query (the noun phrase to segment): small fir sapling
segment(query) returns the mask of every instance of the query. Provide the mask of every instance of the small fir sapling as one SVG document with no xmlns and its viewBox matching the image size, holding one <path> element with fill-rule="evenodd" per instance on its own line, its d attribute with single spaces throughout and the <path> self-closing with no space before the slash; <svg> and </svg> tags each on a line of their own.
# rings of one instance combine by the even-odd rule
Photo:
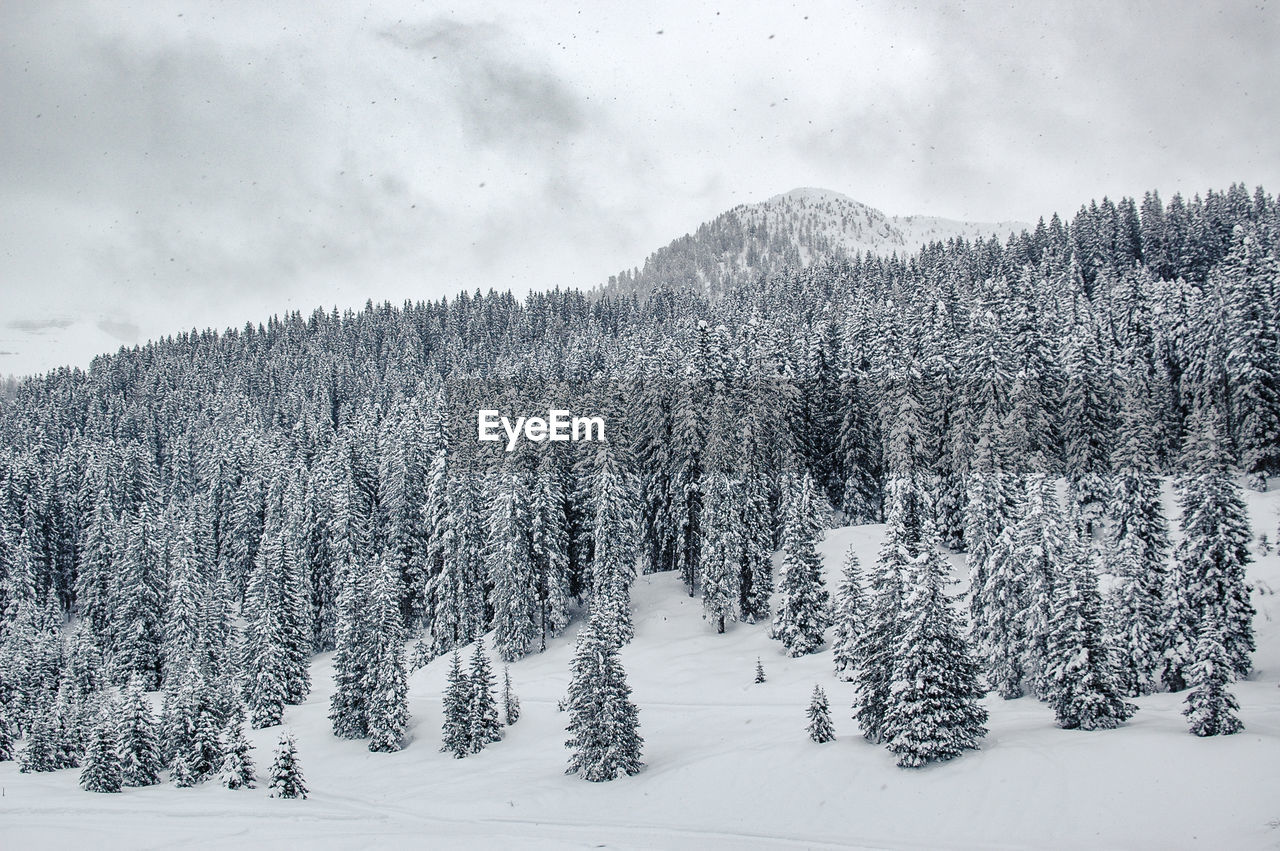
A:
<svg viewBox="0 0 1280 851">
<path fill-rule="evenodd" d="M 296 742 L 291 732 L 285 731 L 281 736 L 274 755 L 269 784 L 269 797 L 289 799 L 298 798 L 306 798 L 308 792 L 297 756 Z"/>
<path fill-rule="evenodd" d="M 819 685 L 815 685 L 810 704 L 807 711 L 809 721 L 808 728 L 808 734 L 813 741 L 820 744 L 835 740 L 835 735 L 831 721 L 828 701 L 825 693 Z"/>
</svg>

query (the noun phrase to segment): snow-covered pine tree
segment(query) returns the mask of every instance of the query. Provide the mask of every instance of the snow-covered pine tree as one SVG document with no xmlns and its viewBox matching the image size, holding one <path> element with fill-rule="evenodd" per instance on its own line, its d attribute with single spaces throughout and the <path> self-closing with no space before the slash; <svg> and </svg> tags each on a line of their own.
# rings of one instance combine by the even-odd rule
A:
<svg viewBox="0 0 1280 851">
<path fill-rule="evenodd" d="M 1049 640 L 1053 630 L 1053 601 L 1061 580 L 1068 531 L 1059 506 L 1054 483 L 1042 473 L 1032 473 L 1025 477 L 1025 491 L 1013 537 L 1013 550 L 1011 559 L 1019 564 L 1019 572 L 1025 579 L 1024 607 L 1016 634 L 1020 636 L 1018 665 L 1023 675 L 1023 682 L 1040 698 L 1046 697 L 1051 690 L 1050 678 Z"/>
<path fill-rule="evenodd" d="M 612 780 L 623 774 L 634 775 L 644 766 L 640 759 L 643 740 L 638 731 L 638 710 L 630 698 L 631 691 L 618 655 L 618 646 L 611 626 L 604 621 L 606 615 L 597 608 L 579 634 L 571 667 L 571 677 L 566 700 L 569 714 L 567 747 L 571 752 L 567 772 L 595 782 Z"/>
<path fill-rule="evenodd" d="M 91 700 L 79 700 L 64 672 L 57 694 L 54 713 L 55 721 L 56 767 L 60 769 L 80 766 L 96 716 L 96 708 Z"/>
<path fill-rule="evenodd" d="M 884 730 L 885 716 L 892 698 L 890 691 L 895 660 L 900 647 L 903 624 L 902 604 L 905 578 L 911 561 L 920 550 L 924 499 L 913 475 L 901 475 L 890 478 L 886 492 L 887 534 L 869 578 L 870 601 L 866 627 L 855 647 L 855 654 L 860 661 L 855 680 L 854 717 L 868 740 L 878 743 L 885 741 Z"/>
<path fill-rule="evenodd" d="M 705 490 L 701 515 L 703 531 L 699 556 L 699 578 L 702 590 L 703 618 L 716 624 L 716 633 L 724 634 L 726 621 L 737 621 L 740 602 L 741 529 L 738 524 L 739 515 L 737 509 L 741 501 L 739 484 L 726 470 L 712 469 L 703 473 L 702 482 Z"/>
<path fill-rule="evenodd" d="M 706 383 L 701 375 L 687 374 L 681 378 L 673 394 L 670 438 L 664 442 L 668 445 L 667 456 L 670 465 L 668 515 L 663 523 L 674 530 L 675 562 L 690 598 L 694 596 L 700 571 L 699 560 L 701 551 L 702 523 L 703 470 L 707 411 L 704 407 L 709 401 Z"/>
<path fill-rule="evenodd" d="M 246 590 L 243 615 L 246 622 L 243 647 L 244 697 L 252 726 L 256 729 L 274 726 L 281 722 L 284 706 L 289 695 L 288 653 L 284 623 L 285 591 L 290 555 L 284 527 L 283 483 L 278 476 L 272 482 L 265 525 Z"/>
<path fill-rule="evenodd" d="M 226 788 L 231 789 L 254 788 L 256 781 L 255 767 L 251 754 L 252 748 L 245 735 L 242 713 L 238 711 L 233 713 L 224 732 L 223 743 L 224 755 L 219 774 L 219 781 Z"/>
<path fill-rule="evenodd" d="M 409 720 L 401 606 L 399 602 L 400 570 L 382 557 L 374 568 L 378 571 L 373 592 L 371 619 L 375 630 L 367 638 L 372 642 L 369 674 L 368 718 L 369 751 L 388 752 L 401 750 L 404 733 Z"/>
<path fill-rule="evenodd" d="M 1116 578 L 1112 604 L 1117 616 L 1116 655 L 1123 690 L 1131 696 L 1149 694 L 1158 688 L 1167 638 L 1165 590 L 1168 582 L 1169 535 L 1162 507 L 1151 409 L 1141 365 L 1133 365 L 1130 370 L 1123 401 L 1116 447 L 1112 454 L 1112 494 L 1107 510 L 1108 556 L 1112 573 Z"/>
<path fill-rule="evenodd" d="M 111 632 L 115 640 L 112 654 L 115 682 L 124 683 L 134 674 L 141 678 L 143 687 L 149 690 L 158 687 L 160 682 L 162 627 L 162 570 L 150 518 L 144 509 L 142 515 L 124 520 L 120 531 L 126 543 L 115 574 L 112 597 L 115 601 L 112 619 L 114 626 Z"/>
<path fill-rule="evenodd" d="M 542 618 L 533 553 L 528 479 L 515 454 L 508 454 L 494 481 L 493 500 L 488 519 L 488 534 L 485 546 L 485 560 L 492 592 L 494 643 L 499 657 L 506 661 L 518 660 L 533 648 L 540 636 Z"/>
<path fill-rule="evenodd" d="M 1205 622 L 1195 649 L 1195 663 L 1188 674 L 1192 688 L 1186 698 L 1183 713 L 1188 719 L 1190 730 L 1195 736 L 1231 735 L 1244 728 L 1236 715 L 1240 706 L 1228 687 L 1234 676 L 1230 660 L 1219 636 L 1219 629 L 1210 622 Z"/>
<path fill-rule="evenodd" d="M 702 600 L 703 618 L 716 624 L 717 634 L 724 634 L 726 621 L 737 621 L 741 613 L 741 569 L 746 531 L 742 523 L 742 483 L 737 473 L 739 448 L 735 439 L 735 418 L 728 388 L 718 386 L 708 421 L 708 435 L 701 480 L 703 495 L 701 518 L 702 533 L 698 558 Z"/>
<path fill-rule="evenodd" d="M 770 503 L 771 476 L 765 466 L 763 455 L 766 449 L 753 443 L 757 438 L 749 435 L 745 445 L 741 487 L 740 526 L 743 531 L 740 552 L 740 577 L 738 583 L 741 601 L 740 608 L 743 620 L 751 624 L 769 617 L 773 586 L 772 565 L 774 518 Z"/>
<path fill-rule="evenodd" d="M 530 505 L 531 545 L 537 579 L 537 585 L 540 604 L 540 650 L 546 650 L 546 638 L 558 636 L 569 623 L 569 578 L 568 573 L 569 533 L 560 468 L 553 453 L 548 451 L 541 453 L 533 486 Z"/>
<path fill-rule="evenodd" d="M 9 715 L 4 706 L 0 705 L 0 762 L 13 760 L 15 755 L 14 740 L 12 725 L 9 719 Z"/>
<path fill-rule="evenodd" d="M 184 515 L 176 529 L 169 563 L 166 599 L 163 650 L 164 668 L 166 672 L 180 672 L 185 670 L 187 661 L 202 651 L 201 621 L 204 593 L 196 559 L 194 536 L 191 519 Z"/>
<path fill-rule="evenodd" d="M 1229 344 L 1226 350 L 1225 367 L 1231 398 L 1233 433 L 1249 488 L 1261 491 L 1266 489 L 1268 476 L 1280 475 L 1280 447 L 1276 438 L 1280 431 L 1280 312 L 1275 308 L 1276 280 L 1280 278 L 1280 269 L 1274 249 L 1269 251 L 1264 233 L 1254 225 L 1236 224 L 1231 250 L 1211 277 L 1210 290 L 1219 293 L 1225 305 L 1225 323 Z"/>
<path fill-rule="evenodd" d="M 850 522 L 860 523 L 877 521 L 881 516 L 880 465 L 881 455 L 879 434 L 871 400 L 872 383 L 867 374 L 865 366 L 860 359 L 845 366 L 841 374 L 841 392 L 844 402 L 839 434 L 839 446 L 846 475 L 843 491 L 841 508 Z M 856 334 L 846 330 L 846 339 L 856 339 Z"/>
<path fill-rule="evenodd" d="M 1100 349 L 1098 334 L 1090 320 L 1078 325 L 1066 343 L 1063 355 L 1063 366 L 1066 378 L 1062 406 L 1068 500 L 1072 503 L 1086 533 L 1091 536 L 1098 521 L 1102 519 L 1109 492 L 1106 479 L 1111 448 L 1112 412 L 1111 386 L 1114 382 L 1109 364 Z"/>
<path fill-rule="evenodd" d="M 133 676 L 125 689 L 119 722 L 119 744 L 122 761 L 123 785 L 133 787 L 158 785 L 163 766 L 157 741 L 155 720 L 138 678 Z"/>
<path fill-rule="evenodd" d="M 982 695 L 978 670 L 959 627 L 951 600 L 944 590 L 948 565 L 938 548 L 938 537 L 931 521 L 926 521 L 918 554 L 908 566 L 902 605 L 902 633 L 891 676 L 890 702 L 885 713 L 882 732 L 901 767 L 918 767 L 932 761 L 948 760 L 976 747 L 986 732 L 987 712 L 978 701 Z"/>
<path fill-rule="evenodd" d="M 113 703 L 107 702 L 102 706 L 97 719 L 93 726 L 78 783 L 88 792 L 117 793 L 122 790 L 123 778 L 120 744 L 117 732 L 117 721 L 114 715 L 116 708 Z"/>
<path fill-rule="evenodd" d="M 634 479 L 616 448 L 611 443 L 601 443 L 595 458 L 595 473 L 592 485 L 591 505 L 594 511 L 592 522 L 593 559 L 590 566 L 592 609 L 599 608 L 605 612 L 620 644 L 628 643 L 635 633 L 631 618 L 630 587 L 635 575 L 639 534 L 636 518 L 639 502 Z"/>
<path fill-rule="evenodd" d="M 471 752 L 470 743 L 470 726 L 471 686 L 470 680 L 463 668 L 459 651 L 456 646 L 453 651 L 451 665 L 447 678 L 446 688 L 442 697 L 442 707 L 444 719 L 442 734 L 443 745 L 441 750 L 452 753 L 455 758 L 462 758 Z"/>
<path fill-rule="evenodd" d="M 116 521 L 107 497 L 99 491 L 95 496 L 93 512 L 84 531 L 84 539 L 80 548 L 76 581 L 76 608 L 78 616 L 89 623 L 92 633 L 101 638 L 107 638 L 113 625 L 111 590 L 116 555 L 113 544 L 116 533 Z"/>
<path fill-rule="evenodd" d="M 807 712 L 809 721 L 807 729 L 811 740 L 820 744 L 835 740 L 835 733 L 831 722 L 828 699 L 825 693 L 819 685 L 815 685 Z"/>
<path fill-rule="evenodd" d="M 1050 700 L 1058 725 L 1067 729 L 1097 730 L 1115 728 L 1132 716 L 1138 707 L 1124 700 L 1111 650 L 1106 643 L 1101 599 L 1098 590 L 1091 549 L 1080 537 L 1085 523 L 1077 520 L 1068 539 L 1060 587 L 1056 590 L 1052 615 L 1053 629 L 1048 645 Z"/>
<path fill-rule="evenodd" d="M 306 798 L 308 791 L 298 759 L 296 742 L 292 733 L 286 730 L 282 734 L 276 748 L 270 774 L 269 789 L 269 797 L 289 799 Z"/>
<path fill-rule="evenodd" d="M 301 705 L 310 692 L 310 662 L 312 654 L 314 629 L 313 625 L 311 571 L 306 549 L 307 527 L 305 470 L 299 468 L 290 475 L 284 496 L 282 533 L 286 556 L 281 584 L 281 607 L 280 626 L 284 657 L 285 702 L 289 705 Z"/>
<path fill-rule="evenodd" d="M 867 604 L 864 598 L 859 561 L 854 549 L 851 545 L 845 556 L 841 582 L 837 590 L 834 611 L 834 633 L 832 645 L 835 674 L 837 678 L 846 681 L 853 681 L 860 666 L 858 651 L 863 641 L 863 634 L 867 628 Z"/>
<path fill-rule="evenodd" d="M 507 727 L 513 725 L 518 721 L 520 714 L 520 704 L 512 686 L 509 667 L 504 665 L 503 672 L 503 687 L 502 685 L 504 722 Z"/>
<path fill-rule="evenodd" d="M 1027 587 L 1027 579 L 1022 564 L 1014 558 L 1014 534 L 1017 512 L 1002 451 L 1003 433 L 992 408 L 988 409 L 983 418 L 970 472 L 965 537 L 970 575 L 970 613 L 975 651 L 981 660 L 988 685 L 1007 700 L 1024 694 L 1022 666 Z"/>
<path fill-rule="evenodd" d="M 489 744 L 502 739 L 502 727 L 494 694 L 494 686 L 491 667 L 484 646 L 483 636 L 477 634 L 468 676 L 470 699 L 468 714 L 469 731 L 468 735 L 469 753 L 478 753 Z"/>
<path fill-rule="evenodd" d="M 758 657 L 756 663 L 755 670 L 754 683 L 759 684 L 766 682 L 766 675 L 760 657 Z"/>
<path fill-rule="evenodd" d="M 339 568 L 338 582 L 340 589 L 338 601 L 339 612 L 336 630 L 336 651 L 334 655 L 334 691 L 331 697 L 329 715 L 335 737 L 352 739 L 367 737 L 369 729 L 369 683 L 371 663 L 370 650 L 373 644 L 370 597 L 372 582 L 367 568 L 351 560 Z"/>
<path fill-rule="evenodd" d="M 1205 624 L 1217 629 L 1236 678 L 1246 677 L 1251 667 L 1250 655 L 1255 648 L 1252 620 L 1254 613 L 1244 570 L 1251 559 L 1248 549 L 1251 535 L 1246 507 L 1234 478 L 1234 468 L 1224 446 L 1216 416 L 1211 412 L 1202 412 L 1193 418 L 1191 439 L 1187 450 L 1188 470 L 1180 485 L 1182 539 L 1176 548 L 1177 580 L 1182 588 L 1182 610 L 1173 617 L 1183 622 L 1186 633 L 1198 638 Z"/>
<path fill-rule="evenodd" d="M 426 508 L 422 511 L 427 527 L 426 556 L 427 565 L 426 604 L 431 611 L 430 626 L 432 655 L 440 655 L 458 645 L 467 643 L 475 633 L 485 627 L 483 541 L 485 526 L 475 474 L 468 466 L 465 454 L 440 450 L 430 468 Z"/>
<path fill-rule="evenodd" d="M 164 752 L 169 755 L 173 776 L 178 785 L 195 785 L 213 776 L 223 761 L 219 736 L 223 721 L 215 704 L 214 684 L 210 684 L 196 661 L 191 660 L 168 697 L 163 725 L 165 733 Z"/>
<path fill-rule="evenodd" d="M 26 742 L 19 756 L 19 772 L 24 773 L 47 772 L 59 769 L 55 717 L 52 705 L 47 705 L 37 711 L 30 725 Z"/>
<path fill-rule="evenodd" d="M 778 589 L 778 601 L 771 636 L 782 641 L 789 655 L 795 657 L 816 651 L 822 644 L 824 631 L 830 623 L 829 596 L 823 581 L 821 560 L 816 551 L 816 543 L 821 534 L 821 515 L 818 500 L 825 499 L 817 491 L 812 478 L 807 472 L 792 490 L 787 510 L 783 538 L 784 563 Z"/>
</svg>

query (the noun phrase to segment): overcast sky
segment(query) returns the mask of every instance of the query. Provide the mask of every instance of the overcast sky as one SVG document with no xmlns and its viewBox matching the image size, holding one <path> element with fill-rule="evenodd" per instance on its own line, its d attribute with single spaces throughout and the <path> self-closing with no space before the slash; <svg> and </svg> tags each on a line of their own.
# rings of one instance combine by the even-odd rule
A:
<svg viewBox="0 0 1280 851">
<path fill-rule="evenodd" d="M 1071 212 L 1092 197 L 1223 188 L 1234 181 L 1280 189 L 1280 14 L 1269 3 L 748 3 L 635 3 L 226 1 L 110 3 L 3 0 L 0 4 L 0 374 L 38 371 L 185 328 L 238 326 L 289 310 L 438 297 L 461 289 L 592 286 L 727 208 L 805 185 L 837 190 L 892 214 L 924 213 L 989 222 Z"/>
</svg>

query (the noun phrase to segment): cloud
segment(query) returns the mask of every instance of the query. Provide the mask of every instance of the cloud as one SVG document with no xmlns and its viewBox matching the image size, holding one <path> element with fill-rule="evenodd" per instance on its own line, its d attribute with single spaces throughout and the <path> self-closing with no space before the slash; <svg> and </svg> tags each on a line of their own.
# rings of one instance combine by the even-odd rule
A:
<svg viewBox="0 0 1280 851">
<path fill-rule="evenodd" d="M 494 22 L 468 23 L 446 17 L 437 17 L 418 24 L 401 24 L 381 30 L 379 36 L 392 45 L 410 53 L 424 66 L 429 63 L 448 78 L 448 90 L 469 140 L 487 146 L 555 144 L 584 129 L 588 122 L 581 94 L 539 60 L 520 50 L 507 30 Z"/>
<path fill-rule="evenodd" d="M 6 327 L 28 334 L 44 334 L 52 330 L 62 330 L 71 326 L 75 320 L 61 318 L 13 320 L 6 323 Z"/>
<path fill-rule="evenodd" d="M 138 325 L 132 322 L 106 319 L 101 319 L 96 323 L 96 327 L 113 338 L 123 343 L 134 344 L 138 342 L 140 329 Z"/>
<path fill-rule="evenodd" d="M 397 0 L 319 7 L 307 0 L 254 4 L 185 0 L 181 13 L 67 0 L 59 3 L 0 3 L 0 31 L 23 35 L 0 41 L 0 221 L 0 290 L 29 317 L 72 317 L 75 325 L 23 336 L 15 369 L 37 369 L 183 328 L 235 326 L 286 310 L 444 295 L 464 288 L 590 286 L 736 203 L 761 200 L 793 186 L 831 187 L 886 210 L 990 221 L 1070 211 L 1093 196 L 1156 188 L 1195 191 L 1239 179 L 1274 183 L 1280 179 L 1277 90 L 1269 81 L 1278 16 L 1251 8 L 1186 7 L 1171 15 L 1152 5 L 1081 2 L 1056 15 L 1035 4 L 838 2 L 703 4 L 690 0 L 564 8 L 479 0 L 446 13 Z"/>
</svg>

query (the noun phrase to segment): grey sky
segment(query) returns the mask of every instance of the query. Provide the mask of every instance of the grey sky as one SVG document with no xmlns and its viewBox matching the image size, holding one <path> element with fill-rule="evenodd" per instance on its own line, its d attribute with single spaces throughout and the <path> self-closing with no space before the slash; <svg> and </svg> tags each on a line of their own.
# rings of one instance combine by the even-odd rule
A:
<svg viewBox="0 0 1280 851">
<path fill-rule="evenodd" d="M 1111 3 L 617 3 L 246 2 L 110 3 L 4 0 L 0 12 L 0 353 L 0 375 L 87 362 L 94 353 L 185 328 L 236 325 L 287 310 L 436 297 L 462 288 L 591 286 L 728 207 L 804 185 L 835 189 L 892 214 L 921 213 L 979 220 L 1030 220 L 1105 195 L 1204 191 L 1238 181 L 1280 189 L 1279 17 L 1271 4 Z"/>
</svg>

